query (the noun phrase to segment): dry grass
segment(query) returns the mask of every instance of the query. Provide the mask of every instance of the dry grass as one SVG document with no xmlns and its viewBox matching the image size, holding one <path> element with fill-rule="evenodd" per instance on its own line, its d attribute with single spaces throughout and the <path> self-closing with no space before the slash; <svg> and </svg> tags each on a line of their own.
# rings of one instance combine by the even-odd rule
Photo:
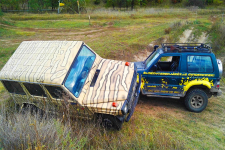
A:
<svg viewBox="0 0 225 150">
<path fill-rule="evenodd" d="M 225 139 L 224 130 L 225 132 L 224 119 L 225 115 L 224 110 L 225 102 L 224 104 L 225 96 L 222 96 L 220 99 L 214 98 L 210 99 L 207 109 L 201 113 L 192 113 L 187 111 L 180 100 L 153 98 L 142 97 L 140 100 L 135 112 L 129 123 L 125 123 L 122 130 L 120 131 L 111 130 L 107 131 L 94 121 L 67 119 L 46 114 L 42 117 L 36 114 L 24 113 L 19 113 L 10 99 L 1 104 L 0 121 L 0 148 L 7 149 L 202 149 L 222 149 L 225 145 Z"/>
<path fill-rule="evenodd" d="M 10 99 L 7 104 L 11 104 L 13 106 L 6 105 L 6 103 L 1 104 L 0 121 L 0 148 L 7 149 L 128 149 L 126 148 L 142 149 L 146 148 L 153 149 L 163 148 L 161 147 L 172 149 L 177 149 L 181 148 L 179 141 L 173 140 L 172 135 L 165 131 L 157 130 L 153 132 L 145 130 L 142 130 L 142 132 L 133 133 L 126 129 L 122 132 L 111 131 L 107 131 L 98 124 L 97 124 L 92 121 L 91 122 L 79 120 L 65 120 L 52 115 L 46 114 L 41 118 L 39 114 L 23 113 L 17 112 Z M 135 129 L 133 125 L 131 128 Z"/>
<path fill-rule="evenodd" d="M 45 117 L 45 119 L 41 119 L 38 115 L 32 115 L 28 113 L 26 114 L 15 113 L 13 114 L 7 115 L 2 112 L 0 116 L 0 147 L 7 149 L 70 149 L 68 148 L 82 149 L 86 143 L 87 139 L 88 139 L 89 135 L 93 128 L 88 125 L 74 124 L 73 127 L 68 125 L 60 120 L 50 117 Z"/>
</svg>

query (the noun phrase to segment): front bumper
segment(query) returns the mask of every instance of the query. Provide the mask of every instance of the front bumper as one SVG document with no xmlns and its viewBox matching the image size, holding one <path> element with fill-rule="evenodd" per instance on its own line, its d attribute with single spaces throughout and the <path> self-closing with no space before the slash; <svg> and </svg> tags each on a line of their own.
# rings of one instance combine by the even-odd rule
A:
<svg viewBox="0 0 225 150">
<path fill-rule="evenodd" d="M 141 81 L 141 76 L 139 76 L 139 83 L 137 84 L 134 96 L 133 95 L 134 98 L 131 109 L 130 108 L 129 113 L 125 121 L 128 122 L 133 114 L 138 101 L 140 93 Z"/>
</svg>

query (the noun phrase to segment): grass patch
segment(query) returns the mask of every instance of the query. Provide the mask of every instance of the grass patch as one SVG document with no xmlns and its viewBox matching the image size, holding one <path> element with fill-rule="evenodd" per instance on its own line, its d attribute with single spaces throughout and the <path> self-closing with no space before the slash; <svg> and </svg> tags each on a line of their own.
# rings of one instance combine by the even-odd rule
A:
<svg viewBox="0 0 225 150">
<path fill-rule="evenodd" d="M 30 21 L 20 21 L 16 22 L 15 26 L 22 28 L 84 28 L 89 26 L 89 24 L 88 20 L 84 21 L 80 20 L 72 20 L 70 21 L 66 20 L 68 21 L 63 20 L 51 21 L 34 21 L 28 20 Z"/>
<path fill-rule="evenodd" d="M 212 41 L 212 47 L 213 49 L 216 54 L 216 55 L 220 55 L 220 57 L 223 53 L 224 55 L 225 45 L 224 41 L 225 37 L 225 25 L 224 23 L 216 22 L 212 25 L 212 27 L 210 31 L 210 37 Z"/>
<path fill-rule="evenodd" d="M 16 46 L 10 47 L 12 46 L 8 47 L 4 47 L 0 46 L 0 69 L 1 69 L 11 56 L 14 52 L 18 46 L 17 44 Z"/>
<path fill-rule="evenodd" d="M 5 89 L 2 83 L 0 81 L 0 93 L 4 92 L 5 90 Z"/>
<path fill-rule="evenodd" d="M 11 29 L 6 29 L 5 27 L 1 26 L 0 27 L 0 38 L 11 38 L 16 35 L 16 34 L 15 30 Z"/>
<path fill-rule="evenodd" d="M 5 149 L 18 148 L 24 147 L 25 148 L 35 148 L 40 147 L 48 149 L 54 149 L 54 147 L 68 149 L 66 148 L 75 149 L 125 149 L 129 148 L 136 149 L 222 149 L 225 145 L 225 137 L 223 132 L 224 126 L 223 122 L 224 114 L 219 112 L 223 111 L 225 97 L 217 99 L 210 99 L 207 109 L 201 113 L 192 113 L 185 110 L 179 110 L 179 108 L 173 110 L 168 113 L 169 108 L 165 108 L 155 114 L 150 114 L 144 111 L 149 107 L 147 103 L 138 104 L 137 108 L 143 106 L 147 108 L 137 109 L 129 123 L 124 124 L 123 128 L 120 132 L 112 131 L 107 131 L 93 121 L 90 122 L 78 120 L 65 120 L 62 118 L 57 118 L 47 115 L 46 118 L 42 119 L 37 115 L 15 113 L 15 111 L 3 111 L 10 103 L 9 101 L 7 105 L 1 103 L 0 116 L 0 123 L 1 127 L 0 132 L 1 147 Z M 10 110 L 14 110 L 15 107 L 9 106 Z M 12 105 L 12 100 L 10 98 L 11 103 Z M 147 101 L 151 101 L 149 98 Z M 157 99 L 158 102 L 161 99 Z M 8 122 L 12 122 L 9 125 Z"/>
</svg>

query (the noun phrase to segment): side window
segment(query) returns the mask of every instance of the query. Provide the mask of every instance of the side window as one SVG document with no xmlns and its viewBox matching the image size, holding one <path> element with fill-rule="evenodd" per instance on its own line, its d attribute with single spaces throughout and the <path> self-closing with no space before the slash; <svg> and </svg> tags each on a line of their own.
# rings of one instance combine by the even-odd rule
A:
<svg viewBox="0 0 225 150">
<path fill-rule="evenodd" d="M 168 71 L 172 72 L 170 71 L 174 72 L 179 71 L 180 56 L 164 56 L 162 57 L 161 57 L 157 63 L 152 67 L 150 71 Z"/>
<path fill-rule="evenodd" d="M 23 83 L 23 84 L 29 92 L 31 95 L 38 96 L 46 97 L 46 95 L 44 91 L 39 84 L 33 84 L 27 83 Z"/>
<path fill-rule="evenodd" d="M 2 82 L 7 90 L 11 93 L 19 94 L 23 95 L 27 95 L 26 94 L 21 86 L 18 82 L 12 81 L 2 81 Z"/>
<path fill-rule="evenodd" d="M 45 87 L 51 95 L 53 98 L 59 98 L 57 99 L 62 98 L 63 94 L 63 89 L 61 87 L 51 86 L 45 85 Z"/>
<path fill-rule="evenodd" d="M 198 72 L 205 73 L 205 72 L 209 73 L 213 72 L 213 68 L 212 61 L 210 56 L 188 56 L 187 59 L 188 68 L 188 72 Z"/>
<path fill-rule="evenodd" d="M 163 56 L 165 57 L 161 57 L 159 61 L 162 62 L 172 62 L 172 58 L 174 57 L 171 56 Z"/>
</svg>

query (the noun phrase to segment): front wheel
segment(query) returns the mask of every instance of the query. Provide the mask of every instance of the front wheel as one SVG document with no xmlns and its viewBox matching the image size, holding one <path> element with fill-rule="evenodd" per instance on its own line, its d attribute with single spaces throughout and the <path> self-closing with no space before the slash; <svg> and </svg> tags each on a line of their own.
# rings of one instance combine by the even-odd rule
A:
<svg viewBox="0 0 225 150">
<path fill-rule="evenodd" d="M 111 129 L 113 128 L 119 130 L 122 128 L 123 121 L 121 121 L 115 116 L 103 114 L 102 113 L 99 117 L 102 119 L 101 122 L 102 126 L 106 128 L 107 129 Z"/>
<path fill-rule="evenodd" d="M 187 108 L 189 110 L 193 112 L 197 112 L 197 113 L 201 112 L 206 108 L 208 101 L 208 97 L 207 95 L 203 90 L 199 89 L 194 89 L 187 93 L 187 96 L 186 94 L 184 101 L 185 99 L 185 105 Z"/>
</svg>

